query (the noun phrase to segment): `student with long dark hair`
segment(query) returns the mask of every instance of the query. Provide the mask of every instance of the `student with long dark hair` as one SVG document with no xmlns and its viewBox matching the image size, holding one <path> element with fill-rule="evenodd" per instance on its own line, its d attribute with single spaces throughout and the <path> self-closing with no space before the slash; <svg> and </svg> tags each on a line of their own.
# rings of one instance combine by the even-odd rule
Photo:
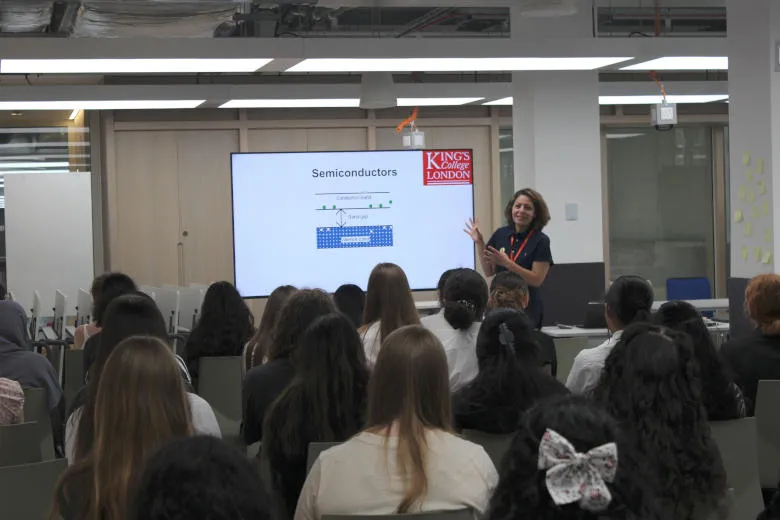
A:
<svg viewBox="0 0 780 520">
<path fill-rule="evenodd" d="M 442 312 L 422 318 L 422 325 L 432 331 L 443 344 L 447 357 L 450 374 L 450 389 L 456 391 L 477 376 L 478 368 L 476 349 L 477 336 L 484 313 L 488 297 L 487 285 L 483 277 L 471 269 L 456 269 L 449 274 L 441 297 L 443 308 Z"/>
<path fill-rule="evenodd" d="M 250 445 L 262 439 L 263 427 L 266 412 L 271 405 L 295 377 L 295 358 L 303 333 L 318 317 L 337 312 L 329 295 L 321 290 L 300 290 L 291 295 L 282 309 L 274 330 L 274 334 L 267 353 L 267 362 L 250 370 L 245 378 L 243 395 L 244 399 L 243 433 L 246 444 Z"/>
<path fill-rule="evenodd" d="M 384 341 L 369 383 L 368 420 L 364 431 L 343 444 L 322 453 L 307 476 L 295 514 L 295 520 L 315 520 L 331 514 L 351 515 L 366 514 L 400 514 L 429 511 L 470 508 L 482 514 L 497 477 L 493 464 L 482 448 L 452 434 L 449 384 L 446 357 L 440 343 L 431 332 L 420 326 L 405 326 L 391 333 Z"/>
<path fill-rule="evenodd" d="M 397 265 L 390 263 L 380 263 L 371 272 L 368 283 L 363 322 L 364 326 L 360 329 L 367 360 L 370 366 L 375 363 L 382 343 L 386 337 L 395 330 L 403 326 L 420 324 L 420 319 L 411 292 L 408 280 L 403 270 Z"/>
<path fill-rule="evenodd" d="M 686 334 L 690 337 L 699 368 L 702 390 L 701 395 L 709 421 L 731 420 L 744 417 L 746 413 L 746 405 L 741 390 L 733 381 L 724 363 L 718 354 L 712 337 L 699 311 L 692 304 L 682 301 L 670 301 L 661 306 L 655 316 L 655 323 Z"/>
<path fill-rule="evenodd" d="M 356 328 L 360 328 L 363 324 L 363 316 L 366 298 L 365 293 L 360 287 L 354 284 L 343 284 L 333 294 L 334 301 L 336 306 L 340 312 L 347 316 Z"/>
<path fill-rule="evenodd" d="M 96 395 L 93 419 L 94 442 L 84 456 L 64 474 L 55 491 L 55 514 L 66 520 L 124 520 L 128 518 L 128 509 L 133 499 L 140 475 L 150 455 L 169 440 L 192 435 L 190 407 L 174 356 L 169 346 L 158 339 L 149 337 L 134 337 L 121 342 L 108 357 L 101 368 L 102 375 Z"/>
<path fill-rule="evenodd" d="M 645 485 L 634 448 L 626 439 L 623 431 L 615 419 L 594 403 L 581 397 L 568 396 L 547 400 L 532 408 L 524 415 L 518 432 L 502 463 L 499 482 L 491 500 L 486 520 L 661 520 L 653 501 L 652 490 Z"/>
<path fill-rule="evenodd" d="M 253 317 L 248 307 L 235 287 L 227 281 L 213 283 L 205 293 L 198 321 L 187 340 L 184 357 L 192 379 L 193 386 L 197 392 L 199 377 L 199 365 L 201 357 L 240 356 L 246 343 L 254 334 Z"/>
<path fill-rule="evenodd" d="M 586 393 L 593 389 L 598 381 L 606 359 L 621 337 L 623 329 L 634 323 L 645 322 L 652 322 L 652 315 L 651 311 L 654 295 L 652 287 L 646 280 L 638 276 L 628 275 L 617 278 L 608 289 L 605 299 L 605 315 L 608 327 L 612 335 L 608 340 L 596 347 L 583 350 L 576 356 L 567 380 L 566 385 L 573 393 L 580 394 Z"/>
<path fill-rule="evenodd" d="M 522 414 L 543 398 L 555 395 L 569 394 L 565 386 L 542 371 L 539 365 L 539 345 L 533 340 L 531 323 L 519 310 L 497 309 L 487 315 L 479 331 L 476 349 L 479 368 L 478 376 L 453 396 L 455 426 L 460 429 L 470 429 L 499 434 L 508 434 L 517 430 Z"/>
<path fill-rule="evenodd" d="M 289 517 L 293 515 L 306 476 L 308 447 L 311 442 L 343 442 L 360 431 L 364 423 L 369 375 L 361 342 L 356 330 L 348 318 L 339 314 L 329 314 L 315 320 L 302 337 L 296 355 L 296 376 L 266 413 L 262 451 L 270 462 L 273 489 L 283 498 Z"/>
<path fill-rule="evenodd" d="M 95 362 L 88 375 L 88 383 L 77 396 L 66 424 L 65 450 L 68 461 L 72 464 L 83 459 L 93 447 L 95 440 L 95 416 L 100 382 L 105 365 L 116 347 L 125 339 L 136 336 L 146 336 L 156 338 L 167 345 L 168 339 L 166 323 L 158 307 L 148 295 L 141 293 L 123 295 L 114 299 L 106 310 Z M 201 434 L 222 436 L 213 411 L 208 403 L 196 394 L 187 392 L 194 431 Z M 186 390 L 189 390 L 188 374 L 182 360 L 173 354 L 171 348 L 171 352 Z"/>
<path fill-rule="evenodd" d="M 593 393 L 594 399 L 603 406 L 622 424 L 634 449 L 639 454 L 666 518 L 706 519 L 718 511 L 726 492 L 726 477 L 718 449 L 711 435 L 701 395 L 701 384 L 698 367 L 689 337 L 681 333 L 649 324 L 636 324 L 626 329 L 607 359 L 600 380 Z"/>
<path fill-rule="evenodd" d="M 247 344 L 244 353 L 247 371 L 255 366 L 263 364 L 266 360 L 267 356 L 273 336 L 274 330 L 282 308 L 290 296 L 298 290 L 294 287 L 289 285 L 284 285 L 276 288 L 270 295 L 267 301 L 258 327 L 254 335 Z"/>
</svg>

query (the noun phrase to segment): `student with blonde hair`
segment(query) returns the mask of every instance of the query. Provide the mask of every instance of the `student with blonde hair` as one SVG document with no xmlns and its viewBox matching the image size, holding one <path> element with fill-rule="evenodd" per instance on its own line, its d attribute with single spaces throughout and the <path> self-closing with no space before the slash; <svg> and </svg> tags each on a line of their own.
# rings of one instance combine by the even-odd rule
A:
<svg viewBox="0 0 780 520">
<path fill-rule="evenodd" d="M 447 362 L 442 345 L 432 333 L 421 326 L 406 326 L 398 329 L 384 340 L 369 383 L 368 414 L 366 429 L 345 443 L 322 453 L 315 463 L 304 484 L 295 514 L 295 520 L 315 520 L 327 515 L 369 515 L 398 514 L 471 508 L 480 515 L 485 511 L 489 497 L 497 481 L 496 469 L 483 449 L 453 434 Z"/>
</svg>

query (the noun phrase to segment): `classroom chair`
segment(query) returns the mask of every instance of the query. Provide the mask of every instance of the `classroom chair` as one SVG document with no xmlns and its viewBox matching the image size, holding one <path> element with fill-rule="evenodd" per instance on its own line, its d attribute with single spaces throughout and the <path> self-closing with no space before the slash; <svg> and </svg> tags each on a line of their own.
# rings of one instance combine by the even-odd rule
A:
<svg viewBox="0 0 780 520">
<path fill-rule="evenodd" d="M 322 452 L 335 446 L 341 444 L 341 442 L 313 442 L 308 445 L 307 464 L 307 474 L 311 469 L 317 459 Z"/>
<path fill-rule="evenodd" d="M 24 414 L 25 421 L 33 422 L 37 424 L 36 435 L 36 441 L 39 443 L 42 460 L 47 461 L 55 458 L 54 443 L 50 412 L 47 401 L 46 393 L 45 389 L 39 388 L 24 388 L 23 390 L 25 395 Z"/>
<path fill-rule="evenodd" d="M 199 373 L 198 394 L 210 404 L 217 418 L 223 438 L 233 441 L 241 437 L 240 429 L 243 416 L 242 403 L 242 368 L 243 358 L 239 356 L 232 356 L 228 357 L 200 357 Z"/>
<path fill-rule="evenodd" d="M 667 301 L 678 300 L 693 300 L 712 299 L 712 293 L 709 279 L 705 277 L 692 277 L 688 278 L 669 278 L 666 282 Z M 702 315 L 709 318 L 713 318 L 714 312 L 704 312 Z"/>
<path fill-rule="evenodd" d="M 777 411 L 777 406 L 780 401 L 780 380 L 760 380 L 758 384 L 755 412 L 757 434 L 758 460 L 761 488 L 776 488 L 780 479 L 780 416 Z"/>
<path fill-rule="evenodd" d="M 67 406 L 71 406 L 75 397 L 80 389 L 85 385 L 84 360 L 84 353 L 83 349 L 74 350 L 70 349 L 65 352 L 64 367 L 63 389 Z"/>
<path fill-rule="evenodd" d="M 55 487 L 61 476 L 67 468 L 67 462 L 64 458 L 49 461 L 31 464 L 4 467 L 0 468 L 0 516 L 5 519 L 22 520 L 48 520 L 50 511 L 52 507 Z"/>
<path fill-rule="evenodd" d="M 469 509 L 459 509 L 450 511 L 435 511 L 418 513 L 406 514 L 378 515 L 323 515 L 322 520 L 474 520 L 475 516 L 474 512 Z"/>
<path fill-rule="evenodd" d="M 11 466 L 41 462 L 41 446 L 37 439 L 38 425 L 33 422 L 25 422 L 27 423 L 0 426 L 0 467 Z"/>
<path fill-rule="evenodd" d="M 727 476 L 731 503 L 730 507 L 729 520 L 735 520 L 754 519 L 764 508 L 759 478 L 756 424 L 756 418 L 745 418 L 736 420 L 710 422 L 711 431 L 714 440 L 718 446 Z"/>
<path fill-rule="evenodd" d="M 557 372 L 556 376 L 559 381 L 565 384 L 572 368 L 576 357 L 583 349 L 587 348 L 587 338 L 559 338 L 555 340 L 555 347 L 557 359 Z"/>
<path fill-rule="evenodd" d="M 492 460 L 495 467 L 500 468 L 501 462 L 511 445 L 514 434 L 494 434 L 482 432 L 474 430 L 463 430 L 461 433 L 465 439 L 481 446 Z"/>
</svg>

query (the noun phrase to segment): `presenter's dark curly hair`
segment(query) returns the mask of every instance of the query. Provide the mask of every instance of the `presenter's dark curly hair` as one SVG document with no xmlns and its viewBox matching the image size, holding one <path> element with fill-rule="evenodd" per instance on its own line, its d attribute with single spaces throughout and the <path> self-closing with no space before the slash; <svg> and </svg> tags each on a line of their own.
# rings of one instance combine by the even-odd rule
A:
<svg viewBox="0 0 780 520">
<path fill-rule="evenodd" d="M 650 489 L 646 488 L 631 443 L 627 441 L 617 421 L 598 405 L 583 397 L 565 396 L 543 401 L 526 413 L 521 423 L 520 428 L 503 460 L 499 482 L 490 502 L 487 520 L 519 520 L 523 519 L 546 520 L 575 520 L 618 519 L 623 520 L 658 519 Z M 539 444 L 547 428 L 564 436 L 579 453 L 585 453 L 594 448 L 614 441 L 618 448 L 618 466 L 615 481 L 607 484 L 613 498 L 607 510 L 597 514 L 581 509 L 577 503 L 559 506 L 554 503 L 547 489 L 545 481 L 545 471 L 538 469 Z"/>
<path fill-rule="evenodd" d="M 596 401 L 602 403 L 624 426 L 634 447 L 644 460 L 659 501 L 669 518 L 692 518 L 695 511 L 715 511 L 726 490 L 726 477 L 718 449 L 712 438 L 701 396 L 699 369 L 688 335 L 657 326 L 641 323 L 627 328 L 607 359 L 599 384 L 594 391 Z"/>
</svg>

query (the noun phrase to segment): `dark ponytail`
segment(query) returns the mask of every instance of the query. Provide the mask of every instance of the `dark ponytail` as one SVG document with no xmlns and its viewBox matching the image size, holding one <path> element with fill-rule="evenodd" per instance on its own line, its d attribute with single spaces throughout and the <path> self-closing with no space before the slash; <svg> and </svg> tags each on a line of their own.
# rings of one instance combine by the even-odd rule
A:
<svg viewBox="0 0 780 520">
<path fill-rule="evenodd" d="M 618 321 L 620 326 L 624 328 L 633 323 L 652 322 L 652 305 L 654 297 L 652 286 L 644 279 L 638 276 L 629 275 L 617 278 L 612 284 L 607 292 L 605 301 L 612 318 Z"/>
<path fill-rule="evenodd" d="M 483 277 L 473 270 L 463 268 L 452 271 L 445 284 L 442 299 L 445 320 L 456 330 L 468 330 L 474 322 L 481 321 L 484 314 L 488 299 L 488 290 L 487 285 Z"/>
</svg>

